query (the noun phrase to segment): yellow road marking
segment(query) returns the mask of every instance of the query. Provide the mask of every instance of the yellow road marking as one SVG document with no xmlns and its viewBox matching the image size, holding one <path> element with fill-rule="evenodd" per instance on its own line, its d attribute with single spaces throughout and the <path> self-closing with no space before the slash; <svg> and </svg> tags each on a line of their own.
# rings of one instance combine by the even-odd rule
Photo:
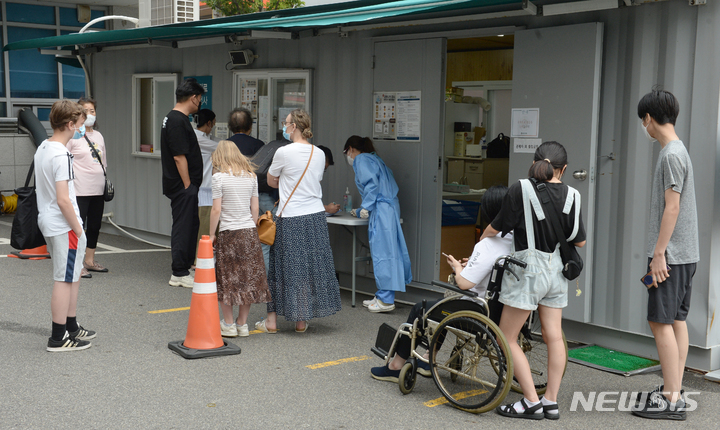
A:
<svg viewBox="0 0 720 430">
<path fill-rule="evenodd" d="M 160 310 L 148 311 L 148 313 L 155 314 L 171 312 L 188 310 L 191 308 L 189 307 L 183 307 L 179 308 L 169 309 Z"/>
<path fill-rule="evenodd" d="M 476 390 L 472 390 L 458 393 L 453 395 L 453 399 L 460 400 L 470 397 L 476 396 L 482 394 L 487 393 L 487 390 L 480 389 Z M 428 407 L 433 407 L 444 404 L 449 403 L 449 401 L 444 397 L 425 402 L 424 405 Z"/>
<path fill-rule="evenodd" d="M 312 365 L 308 365 L 305 367 L 312 369 L 317 369 L 341 364 L 350 362 L 354 362 L 366 360 L 371 357 L 365 355 L 363 356 L 346 358 L 338 360 L 321 363 L 316 364 Z"/>
</svg>

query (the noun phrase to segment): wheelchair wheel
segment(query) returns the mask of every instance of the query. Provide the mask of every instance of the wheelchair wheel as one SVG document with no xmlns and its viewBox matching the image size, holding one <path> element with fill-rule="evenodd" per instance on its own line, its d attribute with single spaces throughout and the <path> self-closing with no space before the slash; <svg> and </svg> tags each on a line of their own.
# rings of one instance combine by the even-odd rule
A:
<svg viewBox="0 0 720 430">
<path fill-rule="evenodd" d="M 526 356 L 530 367 L 537 394 L 540 395 L 544 394 L 547 388 L 547 376 L 548 354 L 546 345 L 542 337 L 542 333 L 539 319 L 535 317 L 533 322 L 523 327 L 519 336 L 518 342 Z M 510 388 L 517 393 L 523 393 L 523 389 L 514 377 Z M 562 335 L 566 357 L 565 368 L 563 371 L 563 377 L 567 367 L 567 358 L 568 348 L 565 335 L 563 330 Z"/>
<path fill-rule="evenodd" d="M 461 370 L 461 363 L 462 361 L 460 356 L 458 347 L 457 346 L 453 348 L 452 355 L 453 358 L 450 360 L 449 365 L 450 368 L 458 371 Z M 450 376 L 452 383 L 456 382 L 458 378 L 458 373 L 454 372 Z"/>
<path fill-rule="evenodd" d="M 413 371 L 413 363 L 409 362 L 406 362 L 400 371 L 399 378 L 399 382 L 398 380 L 400 391 L 404 394 L 408 394 L 412 392 L 414 388 L 416 381 L 417 377 L 417 373 Z"/>
<path fill-rule="evenodd" d="M 498 327 L 486 316 L 470 311 L 460 311 L 450 315 L 439 324 L 430 342 L 430 358 L 433 380 L 440 391 L 453 406 L 469 412 L 480 413 L 492 410 L 504 400 L 510 389 L 510 385 L 505 382 L 512 373 L 512 360 L 507 342 Z M 498 372 L 494 370 L 493 362 L 499 363 Z"/>
</svg>

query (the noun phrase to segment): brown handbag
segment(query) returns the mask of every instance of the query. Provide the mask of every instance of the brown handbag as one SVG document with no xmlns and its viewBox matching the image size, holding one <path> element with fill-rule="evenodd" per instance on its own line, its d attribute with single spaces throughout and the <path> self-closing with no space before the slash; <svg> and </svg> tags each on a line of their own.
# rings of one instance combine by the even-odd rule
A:
<svg viewBox="0 0 720 430">
<path fill-rule="evenodd" d="M 275 241 L 276 231 L 276 224 L 274 220 L 274 217 L 271 211 L 266 211 L 264 214 L 259 216 L 257 225 L 257 229 L 260 241 L 262 244 L 273 245 Z M 281 214 L 303 178 L 309 166 L 314 150 L 314 145 L 311 145 L 311 153 L 308 162 L 304 171 L 290 195 L 283 206 L 278 216 Z"/>
</svg>

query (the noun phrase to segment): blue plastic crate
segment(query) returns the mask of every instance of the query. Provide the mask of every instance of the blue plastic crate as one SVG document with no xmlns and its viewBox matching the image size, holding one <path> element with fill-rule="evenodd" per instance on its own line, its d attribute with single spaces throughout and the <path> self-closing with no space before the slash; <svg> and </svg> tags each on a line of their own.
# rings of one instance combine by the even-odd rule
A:
<svg viewBox="0 0 720 430">
<path fill-rule="evenodd" d="M 475 201 L 464 201 L 460 200 L 453 203 L 449 203 L 443 200 L 442 209 L 442 226 L 469 225 L 476 225 L 478 214 L 481 204 Z"/>
</svg>

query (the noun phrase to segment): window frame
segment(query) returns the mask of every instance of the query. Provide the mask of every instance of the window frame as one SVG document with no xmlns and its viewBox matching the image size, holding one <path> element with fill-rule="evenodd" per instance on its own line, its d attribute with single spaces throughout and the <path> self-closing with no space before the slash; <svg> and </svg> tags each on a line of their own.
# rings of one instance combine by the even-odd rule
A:
<svg viewBox="0 0 720 430">
<path fill-rule="evenodd" d="M 155 105 L 155 82 L 173 82 L 173 99 L 175 96 L 174 91 L 178 84 L 178 73 L 143 73 L 132 75 L 132 140 L 131 155 L 143 158 L 161 158 L 161 142 L 152 141 L 152 149 L 150 153 L 140 151 L 141 137 L 140 110 L 138 105 L 142 99 L 140 95 L 141 88 L 140 79 L 152 79 L 151 97 L 152 127 L 151 135 L 154 137 L 158 128 L 160 128 L 162 120 L 156 112 Z M 166 116 L 166 113 L 161 114 Z"/>
<path fill-rule="evenodd" d="M 58 99 L 38 98 L 23 98 L 11 97 L 9 51 L 4 51 L 3 56 L 3 64 L 5 95 L 0 97 L 0 103 L 5 105 L 7 116 L 12 116 L 17 111 L 16 106 L 31 107 L 35 113 L 38 107 L 42 108 L 51 106 L 55 101 L 65 99 L 62 64 L 57 62 Z M 76 33 L 82 28 L 72 26 L 60 25 L 60 7 L 68 8 L 71 4 L 63 3 L 56 3 L 44 1 L 32 2 L 25 0 L 8 1 L 14 3 L 54 7 L 55 25 L 14 22 L 7 20 L 6 0 L 0 4 L 0 24 L 3 44 L 8 44 L 8 27 L 20 27 L 55 30 L 55 35 L 59 36 L 65 31 Z M 89 7 L 93 11 L 99 10 L 103 12 L 106 17 L 110 14 L 110 8 L 106 6 L 93 6 Z M 92 27 L 92 31 L 108 31 L 108 21 L 103 21 L 103 28 Z M 50 131 L 50 123 L 46 121 L 41 121 L 44 127 Z"/>
</svg>

